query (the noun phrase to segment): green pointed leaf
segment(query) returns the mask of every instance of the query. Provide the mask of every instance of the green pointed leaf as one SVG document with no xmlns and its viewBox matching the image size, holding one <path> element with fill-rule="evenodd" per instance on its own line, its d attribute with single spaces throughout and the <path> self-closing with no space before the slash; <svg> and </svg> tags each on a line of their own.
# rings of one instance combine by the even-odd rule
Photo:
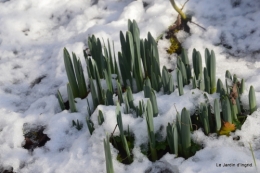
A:
<svg viewBox="0 0 260 173">
<path fill-rule="evenodd" d="M 71 59 L 69 54 L 66 48 L 65 47 L 63 51 L 64 55 L 64 62 L 67 75 L 69 81 L 73 94 L 74 98 L 79 97 L 79 90 L 74 71 Z"/>
<path fill-rule="evenodd" d="M 123 128 L 122 118 L 120 108 L 119 103 L 117 103 L 116 113 L 118 128 L 119 128 L 121 141 L 123 143 L 123 147 L 125 151 L 127 153 L 127 157 L 130 161 L 131 160 L 129 147 L 128 146 L 124 133 Z"/>
<path fill-rule="evenodd" d="M 208 72 L 206 68 L 204 68 L 204 77 L 205 87 L 205 91 L 208 93 L 210 93 L 210 79 L 208 75 Z"/>
<path fill-rule="evenodd" d="M 249 95 L 249 106 L 250 114 L 252 114 L 255 110 L 256 112 L 257 107 L 256 100 L 255 91 L 253 86 L 250 86 Z"/>
<path fill-rule="evenodd" d="M 123 104 L 123 95 L 122 97 L 123 93 L 122 95 L 122 89 L 120 84 L 117 80 L 117 91 L 119 104 L 121 105 L 122 102 Z"/>
<path fill-rule="evenodd" d="M 180 70 L 177 70 L 177 78 L 178 86 L 179 94 L 180 96 L 184 94 L 183 90 L 183 86 L 182 75 Z"/>
<path fill-rule="evenodd" d="M 72 91 L 72 90 L 69 83 L 67 85 L 67 89 L 69 101 L 70 109 L 72 113 L 74 112 L 78 112 L 77 111 L 75 103 L 74 98 Z"/>
<path fill-rule="evenodd" d="M 220 130 L 221 126 L 221 122 L 220 111 L 219 102 L 216 98 L 214 101 L 214 112 L 215 116 L 216 128 L 216 133 Z"/>
<path fill-rule="evenodd" d="M 225 97 L 222 101 L 222 106 L 223 120 L 226 122 L 232 123 L 232 117 L 230 104 L 229 99 Z"/>
<path fill-rule="evenodd" d="M 147 100 L 147 105 L 145 115 L 146 119 L 147 129 L 148 133 L 149 141 L 151 152 L 152 161 L 158 160 L 157 159 L 157 153 L 155 147 L 156 146 L 155 139 L 154 127 L 153 118 L 153 113 L 152 106 L 150 100 Z"/>
<path fill-rule="evenodd" d="M 167 130 L 167 141 L 171 151 L 171 153 L 176 154 L 174 155 L 178 156 L 178 137 L 177 126 L 175 124 L 171 125 L 172 124 L 168 123 Z"/>
<path fill-rule="evenodd" d="M 181 141 L 184 157 L 187 158 L 190 156 L 191 139 L 190 124 L 190 116 L 189 111 L 185 108 L 183 108 L 181 114 Z"/>
<path fill-rule="evenodd" d="M 245 82 L 243 78 L 241 81 L 241 83 L 239 87 L 239 91 L 240 95 L 243 94 L 245 87 Z"/>
<path fill-rule="evenodd" d="M 112 161 L 112 157 L 110 149 L 109 140 L 109 136 L 107 135 L 103 142 L 104 144 L 105 157 L 106 159 L 105 158 L 106 162 L 106 172 L 109 173 L 114 173 L 113 163 Z"/>
<path fill-rule="evenodd" d="M 57 93 L 57 98 L 61 109 L 62 111 L 66 109 L 65 108 L 64 102 L 61 95 L 59 89 Z"/>
<path fill-rule="evenodd" d="M 98 124 L 101 125 L 103 124 L 104 120 L 103 112 L 100 110 L 98 112 Z"/>
<path fill-rule="evenodd" d="M 95 87 L 93 80 L 93 79 L 90 78 L 89 81 L 90 79 L 90 90 L 92 98 L 93 105 L 94 109 L 99 105 L 99 102 Z"/>
<path fill-rule="evenodd" d="M 223 88 L 224 90 L 224 87 L 222 81 L 219 79 L 218 78 L 217 85 L 217 93 L 220 93 Z"/>
<path fill-rule="evenodd" d="M 159 113 L 158 108 L 156 96 L 154 91 L 152 89 L 151 92 L 150 98 L 153 110 L 153 115 L 155 118 L 158 114 Z"/>
</svg>

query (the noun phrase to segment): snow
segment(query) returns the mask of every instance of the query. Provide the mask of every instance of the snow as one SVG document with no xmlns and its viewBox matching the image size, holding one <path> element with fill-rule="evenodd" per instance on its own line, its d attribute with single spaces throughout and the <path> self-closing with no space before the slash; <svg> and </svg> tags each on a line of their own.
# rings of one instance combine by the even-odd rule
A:
<svg viewBox="0 0 260 173">
<path fill-rule="evenodd" d="M 170 26 L 175 20 L 177 15 L 168 0 L 77 0 L 73 1 L 63 0 L 46 0 L 42 1 L 24 0 L 0 0 L 0 110 L 0 168 L 8 169 L 13 166 L 14 172 L 25 173 L 38 173 L 67 172 L 71 173 L 86 172 L 106 172 L 103 143 L 106 133 L 111 134 L 116 124 L 115 106 L 99 106 L 91 116 L 95 129 L 92 137 L 88 130 L 85 119 L 88 117 L 86 100 L 76 99 L 78 112 L 61 111 L 55 95 L 59 89 L 64 99 L 67 99 L 66 85 L 68 81 L 65 70 L 63 59 L 63 47 L 67 48 L 69 52 L 75 52 L 85 66 L 82 50 L 87 48 L 87 37 L 93 34 L 97 37 L 114 40 L 116 52 L 120 50 L 119 30 L 127 31 L 127 19 L 135 19 L 139 25 L 141 38 L 146 38 L 148 31 L 156 38 Z M 185 6 L 184 11 L 193 15 L 192 21 L 204 27 L 206 31 L 195 25 L 190 23 L 191 35 L 179 31 L 177 36 L 188 53 L 191 62 L 191 55 L 194 47 L 204 55 L 204 49 L 214 50 L 217 58 L 217 77 L 224 81 L 226 69 L 246 81 L 246 94 L 242 95 L 242 102 L 248 107 L 248 94 L 250 85 L 254 85 L 258 107 L 260 107 L 259 60 L 260 56 L 260 24 L 258 20 L 260 16 L 260 0 L 245 1 L 237 0 L 190 0 Z M 260 112 L 259 110 L 248 117 L 241 129 L 227 137 L 205 136 L 201 130 L 196 131 L 191 137 L 205 147 L 189 159 L 177 158 L 168 153 L 159 161 L 153 164 L 140 152 L 140 145 L 146 143 L 148 139 L 145 120 L 132 114 L 122 114 L 124 128 L 129 127 L 135 135 L 134 162 L 130 165 L 121 164 L 116 160 L 117 150 L 111 146 L 113 161 L 115 172 L 125 173 L 144 172 L 149 169 L 155 173 L 158 167 L 168 167 L 181 173 L 226 173 L 237 172 L 256 173 L 249 145 L 249 142 L 252 146 L 258 168 L 260 164 Z M 174 103 L 179 113 L 184 106 L 193 113 L 203 98 L 200 90 L 191 90 L 191 86 L 185 86 L 183 96 L 179 96 L 177 88 L 171 95 L 163 95 L 162 92 L 156 93 L 159 110 L 159 116 L 154 119 L 155 131 L 159 131 L 161 126 L 175 120 L 176 112 Z M 36 148 L 32 153 L 22 148 L 24 123 L 47 127 L 44 131 L 51 139 L 44 147 Z M 159 44 L 161 67 L 164 65 L 169 68 L 176 67 L 175 55 L 170 56 L 164 52 L 169 43 L 160 39 Z M 228 163 L 252 163 L 254 167 L 216 167 L 217 163 L 221 164 Z M 100 126 L 97 121 L 98 110 L 103 110 L 105 122 Z M 83 124 L 83 128 L 79 131 L 72 126 L 72 120 L 78 120 Z M 143 99 L 143 92 L 134 94 L 135 103 Z M 217 96 L 212 94 L 209 98 L 211 103 Z M 166 137 L 165 127 L 160 133 L 164 137 Z M 236 136 L 241 136 L 239 142 L 232 139 Z M 184 4 L 185 0 L 177 0 L 179 4 Z M 176 80 L 175 70 L 172 74 Z M 114 134 L 119 134 L 118 128 Z M 144 8 L 143 3 L 149 4 Z M 89 101 L 92 95 L 88 95 Z"/>
</svg>

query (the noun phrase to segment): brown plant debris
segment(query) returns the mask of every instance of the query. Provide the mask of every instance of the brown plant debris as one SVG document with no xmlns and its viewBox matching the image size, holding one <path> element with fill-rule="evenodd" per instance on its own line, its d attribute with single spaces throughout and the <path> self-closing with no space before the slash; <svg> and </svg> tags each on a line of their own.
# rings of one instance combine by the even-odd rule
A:
<svg viewBox="0 0 260 173">
<path fill-rule="evenodd" d="M 26 122 L 23 126 L 23 131 L 25 139 L 23 144 L 22 147 L 28 150 L 32 151 L 37 147 L 41 147 L 45 145 L 47 141 L 51 140 L 50 139 L 47 135 L 43 133 L 43 132 L 45 128 L 44 126 L 30 125 L 27 123 Z"/>
<path fill-rule="evenodd" d="M 229 95 L 232 104 L 235 105 L 236 103 L 236 99 L 238 96 L 238 90 L 236 82 L 232 87 L 231 91 L 230 96 Z"/>
</svg>

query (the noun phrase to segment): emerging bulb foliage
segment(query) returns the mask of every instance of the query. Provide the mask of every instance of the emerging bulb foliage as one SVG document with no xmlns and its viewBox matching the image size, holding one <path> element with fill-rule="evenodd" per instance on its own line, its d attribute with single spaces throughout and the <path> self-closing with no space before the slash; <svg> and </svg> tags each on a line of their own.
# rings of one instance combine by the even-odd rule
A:
<svg viewBox="0 0 260 173">
<path fill-rule="evenodd" d="M 118 99 L 116 111 L 117 124 L 120 132 L 120 137 L 123 150 L 126 154 L 126 159 L 132 160 L 128 143 L 129 141 L 128 136 L 124 134 L 121 107 L 124 102 L 124 114 L 135 112 L 137 117 L 145 119 L 147 127 L 147 132 L 151 157 L 152 162 L 158 160 L 157 143 L 155 136 L 154 117 L 159 116 L 159 110 L 157 102 L 156 93 L 163 89 L 164 94 L 170 94 L 174 92 L 173 76 L 165 66 L 160 72 L 160 65 L 157 44 L 149 32 L 146 39 L 140 39 L 140 32 L 136 22 L 128 20 L 128 30 L 125 35 L 120 31 L 121 52 L 118 53 L 118 64 L 115 55 L 115 51 L 111 49 L 109 40 L 106 47 L 101 45 L 100 39 L 93 36 L 89 37 L 88 43 L 92 58 L 89 58 L 84 51 L 86 61 L 89 80 L 89 88 L 91 95 L 87 100 L 88 117 L 86 121 L 91 136 L 95 130 L 91 115 L 100 104 L 107 105 L 114 105 L 115 94 Z M 214 51 L 205 50 L 205 61 L 206 67 L 202 68 L 202 60 L 200 52 L 194 49 L 192 55 L 192 59 L 194 75 L 192 76 L 191 66 L 188 59 L 186 50 L 182 49 L 181 55 L 177 61 L 177 81 L 179 96 L 184 95 L 183 87 L 190 84 L 192 78 L 192 89 L 198 88 L 204 92 L 207 101 L 200 104 L 197 116 L 197 120 L 202 127 L 205 134 L 216 133 L 220 135 L 228 135 L 241 125 L 238 118 L 243 110 L 240 100 L 240 95 L 244 93 L 245 83 L 244 79 L 241 80 L 227 70 L 226 73 L 226 86 L 224 87 L 222 82 L 219 78 L 216 85 L 216 60 Z M 180 115 L 178 111 L 176 117 L 176 122 L 169 123 L 166 129 L 167 135 L 167 140 L 171 153 L 187 158 L 191 156 L 192 150 L 191 132 L 193 131 L 189 109 L 183 108 Z M 68 99 L 71 112 L 77 112 L 74 98 L 85 98 L 88 93 L 84 77 L 81 63 L 72 52 L 72 60 L 68 52 L 64 47 L 64 62 L 69 82 L 67 86 Z M 114 172 L 108 134 L 104 140 L 104 146 L 106 161 L 106 168 L 108 173 Z M 252 85 L 249 92 L 249 109 L 251 115 L 257 108 L 255 91 Z M 138 105 L 135 105 L 133 93 L 144 90 L 144 98 L 147 98 L 147 105 L 141 99 Z M 217 92 L 220 98 L 214 100 L 214 105 L 210 104 L 207 97 L 207 93 L 212 94 Z M 178 8 L 174 0 L 170 0 L 173 6 L 185 21 L 188 17 Z M 102 111 L 98 111 L 97 121 L 99 126 L 104 123 L 104 116 Z M 62 110 L 66 109 L 63 99 L 59 91 L 57 97 Z M 79 130 L 81 127 L 79 121 L 73 123 Z M 92 99 L 93 110 L 88 103 L 88 99 Z M 105 89 L 101 84 L 105 81 L 107 86 Z"/>
</svg>

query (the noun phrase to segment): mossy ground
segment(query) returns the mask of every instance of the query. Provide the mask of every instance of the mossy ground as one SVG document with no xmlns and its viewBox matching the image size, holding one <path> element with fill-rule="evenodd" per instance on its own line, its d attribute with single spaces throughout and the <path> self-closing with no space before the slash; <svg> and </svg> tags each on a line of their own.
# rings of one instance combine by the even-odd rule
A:
<svg viewBox="0 0 260 173">
<path fill-rule="evenodd" d="M 131 159 L 127 158 L 127 154 L 124 149 L 123 144 L 121 140 L 121 137 L 119 136 L 111 136 L 110 138 L 110 142 L 119 152 L 117 156 L 117 160 L 122 163 L 127 164 L 131 164 L 133 161 L 133 157 L 132 150 L 134 147 L 134 135 L 130 133 L 126 133 L 125 135 L 129 149 L 131 154 Z"/>
</svg>

